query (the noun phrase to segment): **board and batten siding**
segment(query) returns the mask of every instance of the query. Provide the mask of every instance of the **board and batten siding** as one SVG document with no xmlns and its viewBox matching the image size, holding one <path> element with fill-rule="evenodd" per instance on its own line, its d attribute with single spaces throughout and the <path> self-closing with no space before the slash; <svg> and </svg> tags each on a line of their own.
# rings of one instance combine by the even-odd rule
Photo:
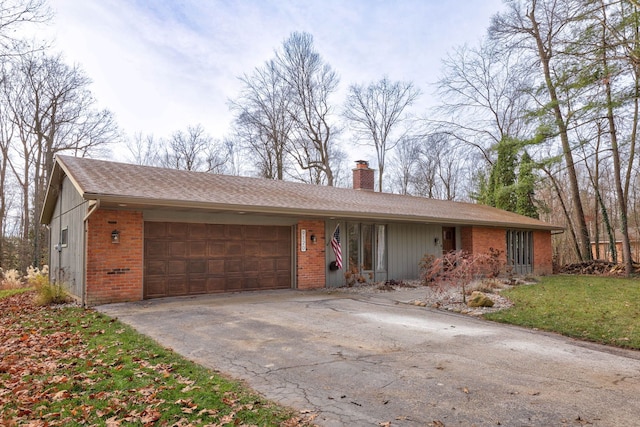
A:
<svg viewBox="0 0 640 427">
<path fill-rule="evenodd" d="M 406 224 L 390 223 L 388 226 L 387 236 L 388 244 L 387 248 L 388 266 L 388 278 L 396 280 L 411 280 L 419 278 L 419 262 L 425 254 L 441 255 L 442 251 L 441 245 L 436 243 L 436 239 L 440 240 L 442 236 L 442 227 L 438 225 L 414 224 Z"/>
<path fill-rule="evenodd" d="M 376 222 L 376 224 L 386 224 L 386 247 L 387 267 L 384 275 L 385 279 L 404 280 L 413 280 L 419 278 L 419 262 L 425 254 L 441 255 L 442 251 L 441 241 L 443 228 L 439 225 L 408 224 Z M 346 229 L 347 221 L 329 220 L 326 223 L 326 250 L 327 256 L 326 287 L 337 287 L 345 285 L 344 269 L 336 271 L 331 271 L 328 266 L 335 258 L 330 243 L 331 237 L 339 221 L 341 228 L 341 244 L 344 259 L 346 248 Z"/>
<path fill-rule="evenodd" d="M 84 200 L 73 186 L 68 177 L 64 177 L 59 188 L 60 194 L 55 207 L 50 226 L 50 237 L 49 242 L 50 248 L 49 273 L 51 282 L 60 283 L 67 288 L 69 292 L 77 298 L 81 300 L 84 289 L 83 283 L 84 279 L 84 217 L 87 213 L 88 201 Z M 67 246 L 61 246 L 62 231 L 67 228 Z"/>
</svg>

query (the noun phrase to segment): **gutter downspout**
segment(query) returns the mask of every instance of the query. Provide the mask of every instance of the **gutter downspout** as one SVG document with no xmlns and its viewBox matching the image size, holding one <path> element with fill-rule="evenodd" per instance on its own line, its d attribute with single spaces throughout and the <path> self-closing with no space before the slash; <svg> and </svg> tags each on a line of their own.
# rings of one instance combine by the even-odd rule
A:
<svg viewBox="0 0 640 427">
<path fill-rule="evenodd" d="M 87 276 L 87 266 L 88 232 L 88 219 L 94 212 L 100 208 L 100 199 L 96 199 L 94 204 L 92 206 L 90 201 L 89 209 L 83 220 L 84 235 L 83 244 L 83 249 L 82 253 L 83 259 L 83 270 L 82 277 L 83 275 L 82 286 L 83 286 L 82 293 L 82 307 L 86 306 Z"/>
</svg>

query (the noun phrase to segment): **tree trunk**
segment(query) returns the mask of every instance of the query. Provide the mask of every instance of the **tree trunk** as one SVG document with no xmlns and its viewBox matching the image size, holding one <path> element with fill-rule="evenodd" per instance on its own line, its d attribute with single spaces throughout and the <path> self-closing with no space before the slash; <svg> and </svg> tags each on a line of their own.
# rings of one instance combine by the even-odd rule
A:
<svg viewBox="0 0 640 427">
<path fill-rule="evenodd" d="M 592 259 L 590 247 L 590 238 L 588 229 L 581 200 L 578 181 L 568 135 L 567 126 L 561 110 L 555 84 L 552 79 L 550 65 L 551 55 L 549 51 L 545 48 L 537 20 L 534 14 L 535 8 L 526 15 L 532 23 L 532 33 L 536 42 L 539 58 L 542 63 L 545 81 L 552 107 L 562 146 L 563 154 L 569 178 L 569 183 L 571 199 L 575 220 L 578 230 L 579 246 L 582 260 L 588 260 Z"/>
<path fill-rule="evenodd" d="M 612 93 L 611 88 L 611 77 L 606 75 L 604 80 L 606 97 L 607 111 L 607 115 L 614 169 L 614 177 L 617 200 L 620 218 L 620 229 L 622 236 L 622 244 L 623 260 L 626 275 L 631 276 L 633 269 L 628 229 L 627 206 L 627 202 L 622 185 L 620 157 L 617 136 L 616 126 L 614 117 Z M 604 3 L 603 6 L 603 16 L 605 20 L 603 24 L 602 33 L 602 62 L 604 70 L 609 70 L 608 60 L 607 56 L 608 52 L 608 46 L 606 28 L 606 13 Z"/>
</svg>

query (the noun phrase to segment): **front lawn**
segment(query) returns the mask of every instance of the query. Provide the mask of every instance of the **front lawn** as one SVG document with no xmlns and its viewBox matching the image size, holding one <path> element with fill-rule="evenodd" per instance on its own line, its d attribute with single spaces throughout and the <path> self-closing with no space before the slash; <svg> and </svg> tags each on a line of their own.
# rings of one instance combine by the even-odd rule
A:
<svg viewBox="0 0 640 427">
<path fill-rule="evenodd" d="M 299 416 L 264 399 L 240 384 L 210 370 L 188 361 L 117 321 L 94 311 L 75 307 L 58 308 L 38 307 L 33 304 L 34 292 L 0 298 L 0 425 L 67 426 L 95 425 L 174 426 L 208 425 L 215 426 L 305 426 L 310 424 Z"/>
<path fill-rule="evenodd" d="M 484 315 L 486 319 L 550 331 L 584 340 L 633 349 L 640 349 L 640 280 L 595 276 L 557 276 L 543 277 L 539 283 L 532 285 L 524 285 L 500 292 L 515 303 L 513 308 Z"/>
</svg>

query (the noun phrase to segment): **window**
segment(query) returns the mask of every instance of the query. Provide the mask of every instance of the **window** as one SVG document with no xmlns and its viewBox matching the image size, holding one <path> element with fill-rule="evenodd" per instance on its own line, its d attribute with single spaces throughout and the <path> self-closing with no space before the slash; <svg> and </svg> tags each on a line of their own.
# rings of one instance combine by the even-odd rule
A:
<svg viewBox="0 0 640 427">
<path fill-rule="evenodd" d="M 531 231 L 513 230 L 507 230 L 506 238 L 507 258 L 507 264 L 511 267 L 513 272 L 517 274 L 527 274 L 532 272 L 533 268 L 533 234 Z"/>
<path fill-rule="evenodd" d="M 385 241 L 386 231 L 386 225 L 376 225 L 376 246 L 377 250 L 376 269 L 378 271 L 386 271 L 386 245 Z"/>
<path fill-rule="evenodd" d="M 67 247 L 68 245 L 68 227 L 66 227 L 61 230 L 60 239 L 61 248 L 62 247 Z"/>
<path fill-rule="evenodd" d="M 362 242 L 362 270 L 367 271 L 373 270 L 373 224 L 361 224 Z"/>
<path fill-rule="evenodd" d="M 376 224 L 348 223 L 348 234 L 347 249 L 349 257 L 347 267 L 350 270 L 354 270 L 362 272 L 368 272 L 375 271 L 382 272 L 386 271 L 386 226 Z"/>
<path fill-rule="evenodd" d="M 348 248 L 348 270 L 354 269 L 359 270 L 359 255 L 360 249 L 359 224 L 348 223 L 348 243 L 347 241 Z"/>
</svg>

